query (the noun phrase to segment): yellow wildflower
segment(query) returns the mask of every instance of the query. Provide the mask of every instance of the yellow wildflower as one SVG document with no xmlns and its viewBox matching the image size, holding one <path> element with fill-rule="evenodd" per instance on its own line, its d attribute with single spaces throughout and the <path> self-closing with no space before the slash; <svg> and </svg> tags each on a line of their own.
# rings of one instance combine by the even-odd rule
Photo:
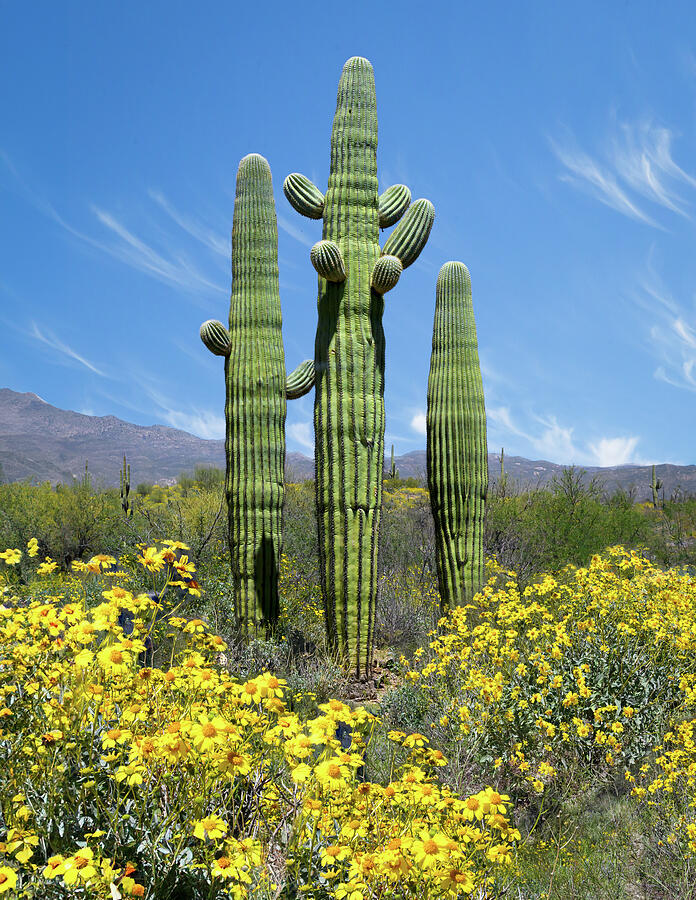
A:
<svg viewBox="0 0 696 900">
<path fill-rule="evenodd" d="M 224 837 L 228 829 L 227 825 L 222 819 L 215 815 L 212 815 L 200 820 L 195 820 L 193 830 L 194 836 L 202 840 L 207 838 L 216 839 Z"/>
</svg>

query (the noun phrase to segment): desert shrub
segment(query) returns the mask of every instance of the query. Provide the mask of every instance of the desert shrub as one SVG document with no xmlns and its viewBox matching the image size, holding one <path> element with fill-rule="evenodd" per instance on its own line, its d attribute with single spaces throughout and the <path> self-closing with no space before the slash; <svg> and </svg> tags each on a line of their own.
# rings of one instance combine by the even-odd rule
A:
<svg viewBox="0 0 696 900">
<path fill-rule="evenodd" d="M 73 560 L 102 551 L 114 552 L 122 543 L 127 531 L 117 491 L 94 490 L 88 480 L 68 486 L 59 485 L 53 489 L 50 484 L 34 485 L 19 483 L 0 485 L 0 542 L 4 546 L 25 546 L 31 537 L 38 540 L 41 556 L 49 556 L 66 566 Z"/>
<path fill-rule="evenodd" d="M 190 489 L 186 497 L 175 487 L 157 488 L 135 506 L 133 516 L 128 520 L 130 532 L 126 546 L 133 547 L 140 543 L 151 544 L 169 538 L 186 544 L 191 558 L 202 572 L 207 572 L 217 566 L 220 556 L 225 554 L 227 545 L 227 514 L 224 492 L 220 487 L 208 490 L 196 487 Z"/>
<path fill-rule="evenodd" d="M 457 608 L 441 622 L 441 632 L 407 677 L 448 708 L 433 735 L 447 754 L 453 740 L 470 743 L 483 767 L 494 765 L 507 789 L 521 800 L 539 794 L 558 801 L 593 785 L 619 779 L 647 753 L 684 702 L 683 685 L 696 674 L 693 657 L 696 646 L 696 579 L 676 570 L 662 571 L 638 554 L 615 548 L 593 558 L 589 567 L 569 567 L 558 577 L 547 575 L 522 590 L 512 575 L 502 587 L 492 581 L 468 609 Z"/>
<path fill-rule="evenodd" d="M 312 481 L 286 484 L 283 512 L 283 550 L 295 569 L 302 572 L 306 579 L 318 585 L 319 580 L 317 530 L 315 507 L 314 484 Z"/>
<path fill-rule="evenodd" d="M 428 491 L 421 487 L 400 487 L 393 489 L 385 482 L 380 538 L 379 561 L 379 571 L 381 576 L 391 577 L 395 574 L 415 569 L 423 574 L 435 572 L 435 550 L 434 531 Z"/>
<path fill-rule="evenodd" d="M 335 699 L 321 705 L 306 719 L 289 708 L 287 683 L 269 672 L 245 679 L 219 662 L 228 647 L 200 618 L 187 619 L 147 594 L 132 592 L 129 573 L 106 575 L 109 558 L 89 560 L 70 589 L 92 576 L 103 589 L 100 603 L 88 610 L 84 597 L 44 592 L 42 579 L 66 577 L 35 562 L 28 592 L 17 594 L 15 571 L 23 552 L 12 548 L 1 555 L 5 585 L 0 614 L 0 809 L 5 831 L 0 849 L 0 890 L 53 900 L 69 896 L 173 898 L 338 898 L 372 895 L 407 899 L 420 892 L 429 897 L 458 897 L 508 881 L 517 832 L 509 822 L 509 798 L 484 785 L 465 799 L 439 783 L 436 774 L 447 762 L 421 735 L 390 734 L 387 783 L 363 780 L 364 755 L 378 724 L 374 716 Z M 172 543 L 142 549 L 137 560 L 148 577 L 180 580 L 195 595 L 191 567 L 175 556 Z M 147 665 L 147 639 L 172 645 L 168 660 Z M 337 736 L 338 725 L 347 726 L 351 742 L 344 747 Z M 121 622 L 128 611 L 128 630 Z"/>
<path fill-rule="evenodd" d="M 504 493 L 492 492 L 486 507 L 484 546 L 486 555 L 497 558 L 502 567 L 515 572 L 521 585 L 525 586 L 537 573 L 558 571 L 568 564 L 579 566 L 587 565 L 591 557 L 608 546 L 622 545 L 635 549 L 643 548 L 648 542 L 653 526 L 640 507 L 627 492 L 619 491 L 607 496 L 598 481 L 585 482 L 582 471 L 567 469 L 547 487 L 517 492 L 508 484 Z"/>
<path fill-rule="evenodd" d="M 378 647 L 390 647 L 396 652 L 412 655 L 416 649 L 425 645 L 439 618 L 440 600 L 433 574 L 429 571 L 424 572 L 422 567 L 413 566 L 406 570 L 382 575 L 379 584 L 379 598 L 376 611 L 375 640 Z"/>
<path fill-rule="evenodd" d="M 651 557 L 664 566 L 690 566 L 692 571 L 696 571 L 696 498 L 676 493 L 672 498 L 660 504 L 659 509 L 652 509 L 650 504 L 642 505 L 643 516 L 649 524 L 649 534 L 646 540 Z"/>
</svg>

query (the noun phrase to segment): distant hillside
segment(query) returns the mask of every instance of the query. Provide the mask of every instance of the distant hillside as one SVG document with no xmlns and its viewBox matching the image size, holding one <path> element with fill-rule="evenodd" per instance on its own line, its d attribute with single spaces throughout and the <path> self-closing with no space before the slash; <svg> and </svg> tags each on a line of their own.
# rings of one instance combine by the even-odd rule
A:
<svg viewBox="0 0 696 900">
<path fill-rule="evenodd" d="M 56 408 L 32 393 L 18 393 L 8 389 L 0 389 L 0 463 L 6 481 L 31 480 L 69 483 L 83 475 L 86 459 L 95 482 L 108 486 L 117 486 L 123 454 L 127 455 L 133 482 L 172 483 L 182 471 L 192 471 L 196 465 L 225 467 L 224 442 L 220 440 L 205 440 L 178 429 L 160 425 L 138 426 L 112 416 L 96 417 Z M 608 490 L 635 488 L 638 500 L 650 497 L 650 467 L 621 466 L 607 468 L 587 467 L 587 478 L 597 475 Z M 562 472 L 564 467 L 553 463 L 506 456 L 505 465 L 508 477 L 519 486 L 543 484 Z M 667 497 L 678 487 L 687 492 L 696 494 L 696 466 L 661 465 L 656 468 Z M 426 473 L 426 451 L 413 451 L 394 459 L 401 478 L 413 477 L 424 481 Z M 287 479 L 300 480 L 314 477 L 314 461 L 301 453 L 288 453 L 286 459 Z M 488 454 L 491 484 L 499 471 L 498 454 Z"/>
<path fill-rule="evenodd" d="M 577 467 L 584 472 L 583 479 L 586 483 L 596 477 L 609 493 L 621 488 L 627 491 L 635 490 L 637 500 L 651 499 L 651 466 L 624 465 L 612 467 Z M 561 475 L 566 466 L 543 460 L 529 460 L 525 458 L 505 454 L 505 473 L 510 482 L 521 488 L 546 485 L 555 477 Z M 684 466 L 662 464 L 656 466 L 656 475 L 663 483 L 665 497 L 669 498 L 676 489 L 696 495 L 696 465 Z M 413 477 L 424 480 L 426 476 L 426 451 L 413 451 L 400 457 L 395 457 L 395 463 L 401 478 Z M 499 454 L 489 454 L 489 484 L 494 485 L 500 473 Z"/>
</svg>

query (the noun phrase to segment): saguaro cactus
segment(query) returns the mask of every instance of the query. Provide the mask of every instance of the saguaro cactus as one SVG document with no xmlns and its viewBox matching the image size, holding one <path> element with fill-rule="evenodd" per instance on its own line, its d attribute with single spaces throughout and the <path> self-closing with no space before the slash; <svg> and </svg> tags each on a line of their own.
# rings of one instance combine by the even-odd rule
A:
<svg viewBox="0 0 696 900">
<path fill-rule="evenodd" d="M 438 577 L 443 609 L 467 603 L 479 589 L 483 578 L 483 519 L 488 480 L 486 422 L 483 390 L 468 270 L 461 262 L 447 262 L 441 269 L 437 281 L 432 353 L 427 396 L 427 467 L 431 504 L 435 525 Z"/>
<path fill-rule="evenodd" d="M 653 463 L 651 474 L 651 490 L 653 507 L 657 508 L 659 504 L 659 491 L 662 487 L 662 481 L 656 477 L 656 468 Z"/>
<path fill-rule="evenodd" d="M 120 472 L 120 496 L 122 509 L 126 517 L 131 517 L 134 511 L 129 499 L 130 489 L 130 464 L 127 464 L 126 455 L 124 453 L 123 462 L 123 466 Z"/>
<path fill-rule="evenodd" d="M 356 56 L 345 63 L 340 81 L 332 133 L 329 184 L 325 195 L 304 176 L 293 172 L 284 183 L 285 195 L 296 210 L 309 218 L 323 218 L 323 239 L 312 248 L 310 258 L 319 275 L 318 324 L 315 346 L 316 386 L 314 416 L 316 443 L 316 498 L 323 597 L 328 636 L 359 678 L 370 669 L 377 588 L 377 559 L 384 459 L 384 369 L 383 294 L 395 285 L 403 269 L 415 260 L 427 241 L 435 213 L 430 201 L 418 200 L 408 209 L 411 191 L 399 184 L 378 195 L 376 94 L 372 67 L 367 60 Z M 394 223 L 407 212 L 380 252 L 379 229 Z"/>
<path fill-rule="evenodd" d="M 284 492 L 286 381 L 281 325 L 277 244 L 277 225 L 270 167 L 261 155 L 251 154 L 242 159 L 238 169 L 232 231 L 232 287 L 228 330 L 219 321 L 209 320 L 201 326 L 201 339 L 212 353 L 225 357 L 226 403 L 226 491 L 228 507 L 229 539 L 237 621 L 246 635 L 262 626 L 273 627 L 278 615 L 278 570 L 281 547 L 281 514 Z M 306 361 L 289 377 L 296 397 L 312 387 L 313 364 Z"/>
<path fill-rule="evenodd" d="M 399 472 L 395 465 L 394 444 L 391 445 L 391 450 L 390 465 L 387 476 L 392 482 L 399 477 Z"/>
</svg>

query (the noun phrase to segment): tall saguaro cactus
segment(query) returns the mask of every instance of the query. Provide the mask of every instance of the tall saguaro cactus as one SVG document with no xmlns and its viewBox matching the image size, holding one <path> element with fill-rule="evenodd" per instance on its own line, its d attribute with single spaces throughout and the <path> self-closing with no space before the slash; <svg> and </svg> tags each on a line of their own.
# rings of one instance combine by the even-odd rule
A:
<svg viewBox="0 0 696 900">
<path fill-rule="evenodd" d="M 276 219 L 271 172 L 267 161 L 257 153 L 243 157 L 238 169 L 232 231 L 232 287 L 228 330 L 218 321 L 206 321 L 201 327 L 201 338 L 210 351 L 225 358 L 226 402 L 226 484 L 231 562 L 237 619 L 246 635 L 263 625 L 272 627 L 278 617 L 278 572 L 281 544 L 281 514 L 284 492 L 286 378 L 281 328 Z"/>
<path fill-rule="evenodd" d="M 488 481 L 486 419 L 469 272 L 461 262 L 447 262 L 441 269 L 437 281 L 432 353 L 427 396 L 427 467 L 431 504 L 435 525 L 438 577 L 443 609 L 467 603 L 479 589 L 483 578 L 483 520 Z"/>
<path fill-rule="evenodd" d="M 659 491 L 662 487 L 662 481 L 656 477 L 656 468 L 653 463 L 651 473 L 651 490 L 653 507 L 657 508 L 659 504 Z"/>
<path fill-rule="evenodd" d="M 303 175 L 294 173 L 285 180 L 285 195 L 296 210 L 309 218 L 323 218 L 323 239 L 312 248 L 310 258 L 319 275 L 318 324 L 315 346 L 316 385 L 314 414 L 315 432 L 316 499 L 322 584 L 327 629 L 330 639 L 359 678 L 370 670 L 377 589 L 377 560 L 384 457 L 384 369 L 383 294 L 396 285 L 403 268 L 414 262 L 427 241 L 435 211 L 428 200 L 417 200 L 409 209 L 410 190 L 399 184 L 378 195 L 376 95 L 372 65 L 358 56 L 347 60 L 340 79 L 332 133 L 329 184 L 325 195 Z M 379 230 L 396 222 L 404 216 L 380 252 Z"/>
</svg>

